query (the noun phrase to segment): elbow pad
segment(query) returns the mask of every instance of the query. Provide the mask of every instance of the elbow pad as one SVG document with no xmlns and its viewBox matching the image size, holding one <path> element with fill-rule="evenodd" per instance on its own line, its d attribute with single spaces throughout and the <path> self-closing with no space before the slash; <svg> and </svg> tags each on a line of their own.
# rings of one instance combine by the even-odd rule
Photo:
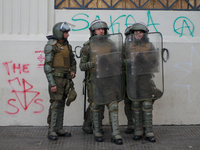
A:
<svg viewBox="0 0 200 150">
<path fill-rule="evenodd" d="M 51 87 L 52 86 L 56 86 L 53 76 L 52 71 L 53 70 L 50 65 L 46 64 L 51 61 L 52 61 L 53 56 L 52 49 L 53 51 L 53 47 L 51 47 L 57 43 L 57 40 L 51 39 L 50 39 L 45 46 L 44 50 L 45 56 L 45 60 L 44 71 L 46 75 L 48 81 Z"/>
<path fill-rule="evenodd" d="M 53 78 L 53 76 L 51 72 L 52 72 L 52 68 L 48 65 L 44 65 L 44 71 L 46 75 L 48 81 L 51 87 L 56 85 L 55 82 Z"/>
</svg>

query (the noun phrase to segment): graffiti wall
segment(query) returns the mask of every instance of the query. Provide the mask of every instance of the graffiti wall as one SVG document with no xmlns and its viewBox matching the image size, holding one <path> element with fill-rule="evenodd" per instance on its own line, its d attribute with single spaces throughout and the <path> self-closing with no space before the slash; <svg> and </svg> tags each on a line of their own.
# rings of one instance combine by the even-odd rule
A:
<svg viewBox="0 0 200 150">
<path fill-rule="evenodd" d="M 90 11 L 74 10 L 55 10 L 55 23 L 61 21 L 66 21 L 76 26 L 70 32 L 69 41 L 75 51 L 75 46 L 81 46 L 90 38 L 89 25 L 95 19 L 101 19 L 107 22 L 110 34 L 115 33 L 122 33 L 123 35 L 126 28 L 136 22 L 144 22 L 148 27 L 151 32 L 158 32 L 162 33 L 163 39 L 163 46 L 169 50 L 170 54 L 169 60 L 164 65 L 164 93 L 163 97 L 155 102 L 154 107 L 153 115 L 154 124 L 200 124 L 199 110 L 200 104 L 200 83 L 199 79 L 200 73 L 200 18 L 199 20 L 200 12 L 170 11 L 100 11 L 88 10 Z M 0 58 L 0 69 L 1 73 L 0 84 L 0 103 L 0 125 L 47 125 L 46 120 L 49 104 L 49 98 L 47 88 L 48 84 L 43 70 L 44 56 L 44 46 L 47 41 L 45 35 L 41 35 L 44 37 L 37 40 L 37 36 L 33 37 L 28 40 L 18 39 L 6 40 L 0 37 Z M 82 125 L 83 119 L 83 97 L 82 93 L 84 73 L 79 70 L 79 58 L 76 58 L 77 62 L 77 74 L 74 80 L 76 89 L 78 96 L 75 102 L 65 109 L 64 125 Z M 121 125 L 125 125 L 127 121 L 124 112 L 124 105 L 123 101 L 119 103 L 119 119 Z M 108 124 L 108 113 L 106 109 L 105 115 L 104 124 Z M 76 50 L 78 56 L 80 49 Z"/>
</svg>

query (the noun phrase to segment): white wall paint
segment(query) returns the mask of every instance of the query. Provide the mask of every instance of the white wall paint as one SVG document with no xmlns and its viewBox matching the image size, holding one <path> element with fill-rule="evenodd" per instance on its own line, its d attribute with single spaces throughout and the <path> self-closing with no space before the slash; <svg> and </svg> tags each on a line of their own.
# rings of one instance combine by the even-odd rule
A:
<svg viewBox="0 0 200 150">
<path fill-rule="evenodd" d="M 69 40 L 73 48 L 77 46 L 82 46 L 84 42 L 88 40 L 89 36 L 88 24 L 90 23 L 98 16 L 103 20 L 107 22 L 110 28 L 108 33 L 119 32 L 123 34 L 126 27 L 126 18 L 129 25 L 135 22 L 133 21 L 149 24 L 149 28 L 151 32 L 158 31 L 162 33 L 164 42 L 164 47 L 170 51 L 170 59 L 164 64 L 165 74 L 165 91 L 163 97 L 155 102 L 154 107 L 154 124 L 199 124 L 200 120 L 199 116 L 200 112 L 199 108 L 200 106 L 200 85 L 199 79 L 200 71 L 199 65 L 200 59 L 200 28 L 198 28 L 200 24 L 199 16 L 200 12 L 170 11 L 101 11 L 90 10 L 88 11 L 78 10 L 58 10 L 54 11 L 53 6 L 53 0 L 49 1 L 45 0 L 28 1 L 20 0 L 0 0 L 0 35 L 0 72 L 1 70 L 0 87 L 1 102 L 0 109 L 0 125 L 47 125 L 46 120 L 49 104 L 49 96 L 47 90 L 47 81 L 43 69 L 40 65 L 43 64 L 43 48 L 47 41 L 45 36 L 51 34 L 51 30 L 54 23 L 61 21 L 66 21 L 77 26 L 70 32 Z M 64 125 L 81 125 L 83 121 L 83 107 L 82 82 L 85 74 L 78 69 L 77 76 L 74 80 L 76 90 L 78 94 L 76 101 L 72 103 L 70 107 L 66 107 Z M 123 101 L 119 103 L 119 114 L 120 125 L 127 123 L 123 108 L 124 106 Z M 24 93 L 20 93 L 23 89 L 23 80 L 25 84 L 25 88 L 28 90 L 24 98 Z M 108 124 L 108 113 L 106 109 L 105 115 L 104 124 Z M 110 27 L 112 21 L 115 21 L 113 27 Z M 78 65 L 80 60 L 76 59 Z M 83 30 L 74 31 L 81 28 Z M 17 91 L 17 96 L 13 90 Z M 38 92 L 38 96 L 34 97 Z M 176 30 L 181 33 L 176 33 Z"/>
</svg>

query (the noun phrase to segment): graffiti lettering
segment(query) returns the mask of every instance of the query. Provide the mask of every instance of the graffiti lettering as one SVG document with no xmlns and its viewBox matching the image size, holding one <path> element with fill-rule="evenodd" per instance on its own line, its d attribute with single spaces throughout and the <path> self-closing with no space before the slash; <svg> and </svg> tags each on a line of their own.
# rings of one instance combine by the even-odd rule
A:
<svg viewBox="0 0 200 150">
<path fill-rule="evenodd" d="M 114 31 L 113 26 L 117 24 L 118 26 L 118 33 L 120 33 L 120 23 L 118 22 L 116 23 L 114 22 L 123 17 L 126 17 L 126 15 L 122 15 L 120 16 L 116 19 L 113 21 L 112 20 L 112 16 L 110 16 L 110 22 L 111 24 L 109 28 L 113 29 L 112 30 L 112 33 L 114 33 Z"/>
<path fill-rule="evenodd" d="M 184 28 L 188 29 L 189 32 L 192 37 L 193 37 L 193 33 L 195 28 L 193 22 L 189 19 L 186 17 L 183 16 L 179 17 L 175 20 L 173 25 L 174 31 L 175 32 L 180 35 L 181 38 L 184 32 Z M 177 27 L 175 26 L 179 26 L 178 25 L 182 27 Z"/>
<path fill-rule="evenodd" d="M 123 19 L 124 19 L 124 22 L 122 25 L 125 25 L 127 27 L 131 25 L 136 22 L 135 18 L 131 15 L 122 15 L 113 20 L 113 16 L 111 14 L 110 17 L 110 23 L 109 30 L 110 28 L 112 33 L 116 33 L 114 30 L 114 26 L 118 27 L 117 28 L 117 34 L 118 33 L 122 32 L 120 31 L 121 27 L 121 24 L 123 21 L 120 20 Z M 88 18 L 89 20 L 89 15 L 83 13 L 79 13 L 77 14 L 72 17 L 72 21 L 76 21 L 77 23 L 77 20 L 79 25 L 83 24 L 84 26 L 80 28 L 74 29 L 71 30 L 74 31 L 81 31 L 89 28 L 89 21 L 85 19 L 87 19 Z M 147 22 L 147 26 L 153 26 L 156 32 L 158 32 L 156 26 L 157 25 L 161 25 L 158 23 L 154 23 L 153 19 L 149 10 L 147 13 L 148 20 Z M 99 15 L 96 15 L 95 19 L 101 19 Z M 132 19 L 131 21 L 129 20 Z"/>
<path fill-rule="evenodd" d="M 192 102 L 197 96 L 200 91 L 200 86 L 197 84 L 195 83 L 199 80 L 199 76 L 196 76 L 197 72 L 199 71 L 199 67 L 200 57 L 199 55 L 193 46 L 191 48 L 191 53 L 188 58 L 189 60 L 189 62 L 185 62 L 176 64 L 173 66 L 176 67 L 185 71 L 185 74 L 183 75 L 181 75 L 180 79 L 179 79 L 172 85 L 182 87 L 186 87 L 188 91 L 188 98 L 189 102 Z M 188 60 L 183 60 L 186 61 Z"/>
<path fill-rule="evenodd" d="M 131 15 L 129 15 L 126 17 L 125 24 L 126 28 L 127 27 L 133 24 L 133 23 L 137 23 L 136 22 L 135 18 Z M 129 18 L 131 17 L 133 20 L 131 23 L 127 23 Z"/>
<path fill-rule="evenodd" d="M 157 28 L 154 26 L 159 25 L 161 24 L 157 23 L 154 23 L 153 19 L 149 10 L 147 13 L 148 18 L 147 27 L 151 26 L 152 25 L 154 28 L 156 32 L 158 32 Z M 150 23 L 151 20 L 151 24 Z"/>
<path fill-rule="evenodd" d="M 72 18 L 73 21 L 80 21 L 85 23 L 81 23 L 79 24 L 85 24 L 86 22 L 87 25 L 85 27 L 78 29 L 72 29 L 72 31 L 80 31 L 88 28 L 89 26 L 89 22 L 87 20 L 83 19 L 75 19 L 76 16 L 83 16 L 81 15 L 88 17 L 86 18 L 90 17 L 86 14 L 81 13 L 77 14 L 74 16 Z"/>
<path fill-rule="evenodd" d="M 33 101 L 34 103 L 34 104 L 38 105 L 42 108 L 40 110 L 32 112 L 35 113 L 39 113 L 43 112 L 44 108 L 44 106 L 39 102 L 43 102 L 43 100 L 41 99 L 36 99 L 40 93 L 40 92 L 35 91 L 31 90 L 33 89 L 33 85 L 31 85 L 28 81 L 23 78 L 21 82 L 20 81 L 18 77 L 15 78 L 8 81 L 12 89 L 12 93 L 14 93 L 16 97 L 16 99 L 14 98 L 9 99 L 7 102 L 8 105 L 12 107 L 10 108 L 14 108 L 13 111 L 6 111 L 4 112 L 11 115 L 16 114 L 20 111 L 20 108 L 17 107 L 15 103 L 17 103 L 18 102 L 24 110 L 27 110 Z M 12 61 L 6 61 L 8 62 L 3 62 L 3 64 L 5 67 L 8 75 L 14 74 L 18 72 L 19 74 L 26 73 L 26 74 L 29 73 L 29 64 L 12 63 L 14 62 Z M 29 98 L 30 97 L 32 98 Z"/>
<path fill-rule="evenodd" d="M 36 99 L 34 102 L 34 103 L 39 105 L 43 108 L 39 111 L 34 111 L 34 113 L 39 113 L 43 112 L 44 108 L 44 106 L 40 103 L 37 102 L 39 101 L 43 102 L 43 100 L 41 99 Z"/>
<path fill-rule="evenodd" d="M 15 102 L 17 100 L 13 99 L 9 99 L 7 103 L 9 103 L 7 104 L 17 109 L 16 112 L 12 112 L 4 111 L 8 114 L 12 114 L 10 115 L 14 114 L 17 114 L 19 112 L 19 108 L 9 102 L 14 101 Z"/>
<path fill-rule="evenodd" d="M 13 70 L 13 73 L 16 73 L 16 70 L 19 70 L 19 74 L 21 74 L 21 72 L 25 73 L 29 73 L 29 72 L 28 68 L 29 64 L 20 64 L 12 63 L 12 61 L 8 61 L 10 62 L 5 62 L 2 64 L 6 67 L 7 73 L 9 76 L 10 74 L 10 70 Z"/>
<path fill-rule="evenodd" d="M 41 99 L 34 99 L 41 93 L 39 92 L 30 90 L 33 88 L 33 87 L 34 86 L 29 83 L 24 79 L 23 78 L 21 83 L 18 77 L 15 78 L 11 80 L 8 80 L 8 81 L 12 88 L 12 94 L 13 92 L 16 96 L 18 101 L 24 110 L 27 110 L 31 103 L 34 101 L 34 103 L 39 105 L 43 108 L 39 111 L 34 111 L 34 113 L 39 113 L 43 111 L 44 109 L 43 105 L 37 102 L 38 101 L 44 101 Z M 9 102 L 11 101 L 15 101 L 13 102 L 17 101 L 14 99 L 10 99 L 9 101 L 8 99 L 8 104 L 11 106 L 16 108 L 18 110 L 15 112 L 11 112 L 5 111 L 6 113 L 11 114 L 15 114 L 19 112 L 19 108 L 18 108 L 14 105 Z M 16 90 L 14 87 L 15 84 L 15 87 L 17 83 L 21 88 L 22 85 L 22 90 Z M 27 95 L 29 94 L 33 95 L 33 99 L 32 97 L 28 102 Z M 21 93 L 22 95 L 22 96 L 20 95 Z M 22 98 L 19 97 L 21 96 Z"/>
<path fill-rule="evenodd" d="M 110 17 L 110 23 L 108 23 L 109 28 L 111 31 L 110 35 L 111 34 L 125 32 L 120 30 L 125 26 L 125 28 L 126 28 L 134 23 L 136 23 L 137 22 L 133 15 L 129 14 L 130 15 L 121 15 L 117 17 L 116 18 L 117 19 L 112 19 L 114 18 L 111 14 L 109 17 Z M 173 24 L 173 26 L 174 32 L 180 35 L 180 37 L 184 35 L 183 33 L 187 31 L 188 30 L 190 35 L 193 36 L 194 30 L 194 25 L 192 21 L 186 17 L 185 16 L 181 16 L 181 17 L 176 18 Z M 80 25 L 75 29 L 72 29 L 72 31 L 80 31 L 85 30 L 89 28 L 89 23 L 90 17 L 88 14 L 82 13 L 77 13 L 79 14 L 75 14 L 72 18 L 72 22 L 73 21 L 77 22 L 72 24 L 76 24 Z M 147 21 L 141 21 L 147 24 L 148 29 L 151 25 L 153 28 L 154 31 L 159 32 L 157 28 L 160 24 L 161 23 L 155 23 L 153 17 L 151 13 L 151 11 L 147 11 Z M 100 19 L 102 18 L 98 15 L 96 15 L 95 19 Z M 180 27 L 177 27 L 178 26 Z"/>
<path fill-rule="evenodd" d="M 40 55 L 38 56 L 37 57 L 38 62 L 39 60 L 39 64 L 37 64 L 38 68 L 43 68 L 44 64 L 45 57 L 43 56 L 44 54 L 44 50 L 36 50 L 35 53 Z"/>
</svg>

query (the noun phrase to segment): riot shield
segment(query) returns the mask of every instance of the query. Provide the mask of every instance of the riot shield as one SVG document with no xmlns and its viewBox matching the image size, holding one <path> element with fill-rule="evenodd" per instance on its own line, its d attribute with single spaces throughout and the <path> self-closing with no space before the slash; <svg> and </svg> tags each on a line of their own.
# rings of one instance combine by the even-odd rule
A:
<svg viewBox="0 0 200 150">
<path fill-rule="evenodd" d="M 125 40 L 125 44 L 126 66 L 126 78 L 127 94 L 129 98 L 133 101 L 151 100 L 155 100 L 160 98 L 163 94 L 164 89 L 163 84 L 164 86 L 163 73 L 163 63 L 161 53 L 162 55 L 162 37 L 161 33 L 157 32 L 153 33 L 132 34 L 127 36 Z"/>
<path fill-rule="evenodd" d="M 93 36 L 90 40 L 90 61 L 94 63 L 95 63 L 95 67 L 90 71 L 91 73 L 90 80 L 91 78 L 92 90 L 92 95 L 93 101 L 97 104 L 108 104 L 117 101 L 123 100 L 124 96 L 124 82 L 125 78 L 123 73 L 122 70 L 123 66 L 122 51 L 122 46 L 123 42 L 121 34 L 111 34 L 109 35 L 99 35 Z"/>
</svg>

